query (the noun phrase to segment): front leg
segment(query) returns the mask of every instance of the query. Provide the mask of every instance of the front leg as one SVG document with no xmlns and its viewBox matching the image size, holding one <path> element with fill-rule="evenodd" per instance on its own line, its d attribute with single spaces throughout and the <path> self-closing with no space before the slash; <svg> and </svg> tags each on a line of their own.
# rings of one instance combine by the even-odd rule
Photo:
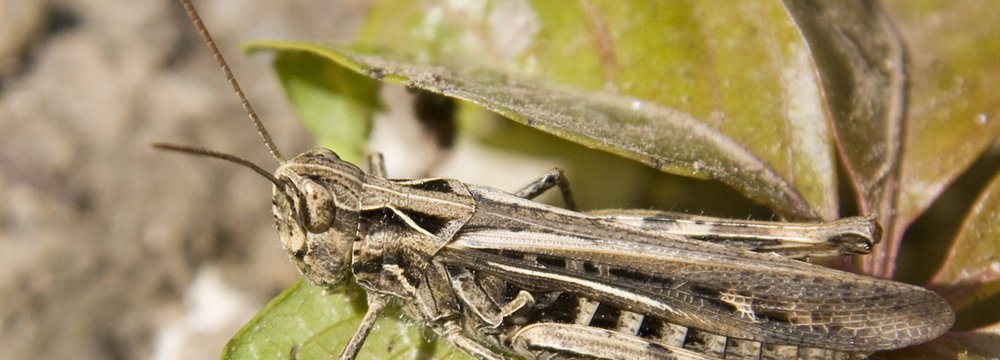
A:
<svg viewBox="0 0 1000 360">
<path fill-rule="evenodd" d="M 565 208 L 571 210 L 576 210 L 576 205 L 571 193 L 568 181 L 560 168 L 553 168 L 515 193 L 516 196 L 522 197 L 528 199 L 533 199 L 548 190 L 554 186 L 558 186 L 563 199 Z"/>
<path fill-rule="evenodd" d="M 419 276 L 420 282 L 411 282 L 402 269 L 397 266 L 384 266 L 388 275 L 401 284 L 405 284 L 400 288 L 405 294 L 404 312 L 407 308 L 414 318 L 422 320 L 436 333 L 464 352 L 479 359 L 492 360 L 500 360 L 504 358 L 464 335 L 458 321 L 461 317 L 459 304 L 453 292 L 446 267 L 440 263 L 431 263 L 426 266 L 424 273 Z"/>
</svg>

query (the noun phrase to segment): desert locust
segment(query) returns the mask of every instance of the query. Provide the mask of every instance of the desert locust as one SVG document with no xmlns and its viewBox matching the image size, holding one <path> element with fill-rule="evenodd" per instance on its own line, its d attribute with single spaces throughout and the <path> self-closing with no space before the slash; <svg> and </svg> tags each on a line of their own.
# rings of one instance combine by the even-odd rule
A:
<svg viewBox="0 0 1000 360">
<path fill-rule="evenodd" d="M 729 220 L 640 210 L 575 211 L 567 182 L 555 169 L 514 193 L 443 178 L 388 180 L 380 156 L 369 157 L 367 172 L 320 147 L 289 159 L 283 157 L 252 109 L 189 0 L 180 0 L 211 50 L 278 165 L 273 174 L 239 157 L 194 147 L 155 144 L 159 148 L 229 160 L 251 168 L 273 183 L 273 210 L 281 243 L 306 280 L 329 287 L 355 281 L 366 292 L 368 311 L 339 357 L 353 360 L 378 317 L 390 302 L 400 305 L 405 315 L 465 352 L 477 358 L 699 359 L 720 358 L 770 359 L 863 357 L 872 352 L 915 345 L 939 336 L 953 324 L 953 312 L 941 297 L 920 287 L 833 270 L 797 260 L 802 257 L 867 253 L 880 237 L 880 228 L 871 217 L 854 217 L 820 224 Z M 531 199 L 552 188 L 562 191 L 564 208 L 542 204 Z"/>
</svg>

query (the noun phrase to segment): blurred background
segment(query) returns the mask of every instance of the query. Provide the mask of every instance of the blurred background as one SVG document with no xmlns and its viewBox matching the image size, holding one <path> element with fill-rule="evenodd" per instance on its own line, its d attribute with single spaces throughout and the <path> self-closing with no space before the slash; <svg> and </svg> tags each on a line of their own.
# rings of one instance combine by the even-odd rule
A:
<svg viewBox="0 0 1000 360">
<path fill-rule="evenodd" d="M 266 181 L 234 166 L 150 150 L 149 143 L 160 141 L 201 145 L 238 154 L 270 168 L 274 166 L 206 49 L 176 0 L 0 0 L 0 359 L 177 359 L 216 358 L 225 341 L 275 294 L 295 281 L 297 275 L 277 243 L 269 208 L 270 187 Z M 366 1 L 326 2 L 314 1 L 214 0 L 195 3 L 254 104 L 287 154 L 308 149 L 311 139 L 294 120 L 265 56 L 248 57 L 238 52 L 239 43 L 263 37 L 331 41 L 349 39 L 367 7 Z"/>
</svg>

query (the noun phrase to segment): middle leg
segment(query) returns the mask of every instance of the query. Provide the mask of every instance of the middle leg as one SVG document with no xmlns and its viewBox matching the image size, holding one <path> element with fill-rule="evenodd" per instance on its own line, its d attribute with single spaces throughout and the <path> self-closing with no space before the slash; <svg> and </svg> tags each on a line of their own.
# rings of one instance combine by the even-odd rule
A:
<svg viewBox="0 0 1000 360">
<path fill-rule="evenodd" d="M 553 187 L 558 186 L 563 199 L 565 208 L 571 210 L 576 210 L 576 204 L 571 193 L 568 181 L 561 169 L 553 168 L 537 179 L 533 181 L 516 192 L 515 195 L 528 199 L 533 199 Z"/>
</svg>

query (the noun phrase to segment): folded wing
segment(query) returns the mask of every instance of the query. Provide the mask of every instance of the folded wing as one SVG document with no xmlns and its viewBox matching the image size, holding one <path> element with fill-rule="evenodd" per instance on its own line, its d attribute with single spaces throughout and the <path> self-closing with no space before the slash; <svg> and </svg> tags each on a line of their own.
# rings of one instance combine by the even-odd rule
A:
<svg viewBox="0 0 1000 360">
<path fill-rule="evenodd" d="M 769 343 L 862 351 L 898 348 L 930 340 L 949 328 L 955 315 L 939 295 L 916 286 L 865 277 L 821 267 L 775 255 L 736 250 L 715 244 L 680 238 L 660 238 L 625 232 L 620 239 L 598 238 L 563 232 L 517 231 L 479 228 L 461 232 L 437 257 L 440 261 L 495 275 L 517 286 L 534 291 L 570 292 L 615 304 L 630 311 L 656 316 L 673 323 L 727 336 Z"/>
</svg>

